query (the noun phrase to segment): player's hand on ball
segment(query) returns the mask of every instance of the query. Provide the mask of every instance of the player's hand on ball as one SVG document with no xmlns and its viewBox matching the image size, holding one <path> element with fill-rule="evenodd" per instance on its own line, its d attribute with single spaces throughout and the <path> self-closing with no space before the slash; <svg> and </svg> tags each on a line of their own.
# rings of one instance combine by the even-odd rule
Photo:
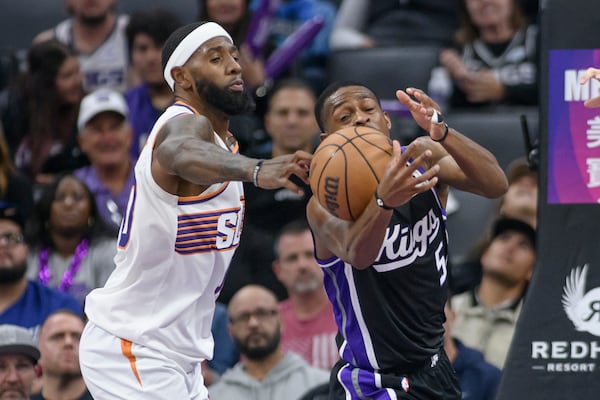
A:
<svg viewBox="0 0 600 400">
<path fill-rule="evenodd" d="M 438 180 L 437 174 L 440 168 L 438 164 L 430 166 L 431 150 L 425 148 L 423 144 L 416 141 L 412 143 L 402 153 L 399 141 L 393 141 L 393 156 L 387 168 L 377 189 L 377 194 L 388 207 L 397 207 L 402 205 L 409 201 L 412 197 L 418 194 L 429 190 L 437 184 Z M 420 169 L 426 172 L 421 174 Z M 409 164 L 410 159 L 414 160 Z"/>
<path fill-rule="evenodd" d="M 261 166 L 256 176 L 256 182 L 259 187 L 265 189 L 275 189 L 284 187 L 299 194 L 303 194 L 303 190 L 289 179 L 290 175 L 295 175 L 308 185 L 308 174 L 312 155 L 304 151 L 297 151 L 295 154 L 280 156 L 269 160 L 265 160 Z"/>
</svg>

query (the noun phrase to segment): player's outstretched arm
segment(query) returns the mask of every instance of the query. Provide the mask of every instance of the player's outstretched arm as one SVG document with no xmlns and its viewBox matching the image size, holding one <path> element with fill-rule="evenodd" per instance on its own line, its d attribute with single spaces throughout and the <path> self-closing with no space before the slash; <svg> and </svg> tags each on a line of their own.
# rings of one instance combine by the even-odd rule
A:
<svg viewBox="0 0 600 400">
<path fill-rule="evenodd" d="M 580 83 L 583 84 L 587 83 L 590 79 L 594 79 L 600 81 L 600 69 L 590 67 L 586 70 L 581 79 Z M 600 95 L 589 99 L 584 102 L 584 106 L 590 108 L 600 107 Z"/>
<path fill-rule="evenodd" d="M 162 127 L 155 143 L 153 158 L 153 175 L 159 184 L 167 189 L 168 184 L 161 184 L 161 177 L 165 175 L 176 176 L 188 182 L 201 186 L 207 186 L 214 183 L 229 181 L 257 182 L 259 186 L 269 189 L 284 187 L 299 191 L 296 185 L 287 179 L 292 174 L 297 175 L 306 182 L 311 155 L 303 152 L 294 155 L 279 157 L 272 160 L 265 160 L 259 166 L 259 160 L 228 152 L 214 143 L 214 133 L 212 125 L 206 117 L 197 115 L 183 115 L 169 121 Z"/>
<path fill-rule="evenodd" d="M 506 192 L 508 184 L 505 174 L 492 153 L 456 130 L 448 126 L 443 122 L 436 122 L 431 120 L 435 110 L 439 117 L 441 114 L 439 106 L 426 94 L 421 90 L 409 87 L 406 91 L 398 90 L 396 94 L 399 101 L 406 106 L 419 126 L 429 133 L 429 138 L 419 139 L 430 147 L 433 153 L 432 160 L 440 165 L 439 179 L 440 183 L 490 198 L 497 198 Z"/>
</svg>

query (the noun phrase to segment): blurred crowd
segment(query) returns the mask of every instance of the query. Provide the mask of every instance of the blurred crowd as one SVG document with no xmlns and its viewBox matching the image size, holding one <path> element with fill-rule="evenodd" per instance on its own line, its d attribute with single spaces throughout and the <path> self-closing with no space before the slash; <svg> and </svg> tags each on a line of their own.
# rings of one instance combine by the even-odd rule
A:
<svg viewBox="0 0 600 400">
<path fill-rule="evenodd" d="M 104 284 L 113 270 L 119 232 L 127 207 L 135 162 L 156 119 L 173 101 L 173 93 L 163 78 L 162 47 L 169 35 L 183 23 L 170 9 L 149 6 L 129 14 L 119 12 L 119 0 L 64 0 L 68 19 L 52 22 L 33 39 L 24 59 L 0 70 L 0 364 L 0 398 L 11 391 L 17 399 L 91 399 L 80 374 L 77 356 L 78 342 L 85 323 L 82 306 L 88 292 Z M 435 52 L 438 64 L 429 69 L 411 66 L 427 77 L 428 89 L 448 116 L 465 110 L 484 113 L 538 106 L 539 40 L 537 33 L 537 0 L 281 0 L 204 0 L 190 3 L 189 13 L 198 20 L 219 22 L 239 46 L 245 86 L 257 103 L 255 112 L 232 117 L 230 129 L 244 154 L 264 159 L 303 150 L 312 153 L 319 142 L 319 127 L 314 115 L 316 97 L 335 79 L 327 68 L 331 59 L 342 52 L 365 52 L 363 68 L 370 69 L 368 49 L 426 47 Z M 212 398 L 313 399 L 328 391 L 329 371 L 339 358 L 336 342 L 337 328 L 323 284 L 323 274 L 314 258 L 314 247 L 305 212 L 311 188 L 300 195 L 287 189 L 268 191 L 256 187 L 245 183 L 246 219 L 240 243 L 219 296 L 213 322 L 215 357 L 205 363 L 204 376 Z M 451 296 L 447 306 L 446 351 L 464 387 L 480 399 L 493 399 L 535 263 L 538 174 L 525 152 L 506 167 L 510 187 L 485 222 L 472 221 L 482 228 L 467 254 L 450 255 Z M 296 52 L 287 55 L 283 67 L 275 70 L 269 62 L 313 18 L 320 18 L 320 30 Z M 253 16 L 264 7 L 274 7 L 262 45 L 257 48 Z"/>
</svg>

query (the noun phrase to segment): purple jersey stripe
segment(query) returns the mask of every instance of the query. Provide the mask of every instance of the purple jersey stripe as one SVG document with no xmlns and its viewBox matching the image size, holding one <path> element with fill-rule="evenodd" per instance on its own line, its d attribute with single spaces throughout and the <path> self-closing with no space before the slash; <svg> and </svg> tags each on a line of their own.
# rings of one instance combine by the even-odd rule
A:
<svg viewBox="0 0 600 400">
<path fill-rule="evenodd" d="M 353 282 L 349 282 L 346 276 L 346 267 L 352 274 L 352 267 L 345 264 L 340 258 L 335 261 L 324 265 L 319 259 L 319 263 L 323 269 L 324 273 L 324 284 L 327 294 L 333 305 L 334 315 L 338 326 L 345 340 L 341 355 L 343 359 L 350 363 L 357 365 L 370 365 L 375 370 L 377 366 L 373 365 L 367 354 L 367 342 L 371 342 L 367 332 L 362 331 L 359 321 L 361 310 L 356 310 L 352 302 L 353 292 L 350 286 L 355 284 Z"/>
</svg>

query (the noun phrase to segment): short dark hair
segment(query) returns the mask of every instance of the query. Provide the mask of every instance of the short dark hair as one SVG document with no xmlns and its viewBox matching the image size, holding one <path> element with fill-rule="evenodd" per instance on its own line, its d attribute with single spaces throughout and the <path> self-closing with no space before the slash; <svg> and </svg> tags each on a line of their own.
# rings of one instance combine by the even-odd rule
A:
<svg viewBox="0 0 600 400">
<path fill-rule="evenodd" d="M 303 90 L 307 92 L 316 101 L 316 96 L 314 91 L 312 87 L 305 81 L 299 78 L 286 78 L 277 82 L 270 90 L 267 104 L 267 108 L 266 112 L 268 113 L 272 106 L 272 101 L 276 94 L 280 91 L 286 89 L 294 89 Z"/>
<path fill-rule="evenodd" d="M 141 10 L 132 14 L 126 29 L 126 33 L 130 56 L 132 51 L 134 40 L 137 35 L 142 33 L 150 36 L 157 46 L 161 47 L 172 33 L 181 25 L 179 18 L 173 13 L 167 10 L 160 8 L 155 8 L 150 10 Z"/>
<path fill-rule="evenodd" d="M 190 34 L 194 30 L 200 26 L 206 23 L 206 21 L 201 21 L 185 25 L 177 29 L 169 36 L 164 44 L 162 52 L 162 67 L 163 72 L 169 59 L 176 48 L 186 36 Z"/>
<path fill-rule="evenodd" d="M 345 80 L 343 81 L 337 81 L 332 83 L 324 89 L 318 98 L 315 105 L 315 116 L 318 124 L 322 132 L 326 132 L 322 113 L 325 101 L 335 92 L 341 88 L 352 86 L 360 86 L 366 88 L 374 94 L 373 90 L 367 86 L 361 83 L 355 81 L 349 80 Z M 379 101 L 376 95 L 377 100 Z"/>
<path fill-rule="evenodd" d="M 274 252 L 277 258 L 279 257 L 278 250 L 279 241 L 283 235 L 298 235 L 307 231 L 311 231 L 310 227 L 306 219 L 297 219 L 289 222 L 284 225 L 278 232 L 274 242 Z"/>
</svg>

